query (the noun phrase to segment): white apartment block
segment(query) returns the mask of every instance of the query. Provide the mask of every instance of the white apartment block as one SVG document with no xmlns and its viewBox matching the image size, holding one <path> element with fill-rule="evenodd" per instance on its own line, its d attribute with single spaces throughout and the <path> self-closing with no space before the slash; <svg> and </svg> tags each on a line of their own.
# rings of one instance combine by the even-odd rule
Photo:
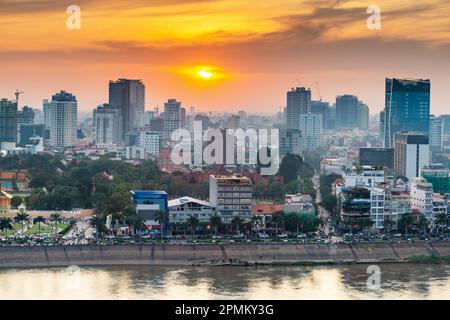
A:
<svg viewBox="0 0 450 320">
<path fill-rule="evenodd" d="M 112 105 L 105 104 L 100 106 L 95 109 L 93 113 L 96 146 L 108 146 L 117 145 L 121 142 L 122 138 L 122 120 L 121 111 L 119 107 L 112 106 Z"/>
<path fill-rule="evenodd" d="M 237 216 L 246 221 L 250 221 L 251 217 L 252 197 L 252 180 L 246 177 L 236 176 L 216 176 L 210 175 L 210 201 L 216 208 L 217 214 L 221 217 L 223 222 L 227 224 L 231 223 L 233 217 Z"/>
<path fill-rule="evenodd" d="M 157 132 L 148 132 L 142 131 L 144 132 L 140 132 L 139 139 L 139 146 L 144 148 L 146 153 L 151 156 L 158 156 L 162 147 L 162 141 L 163 133 Z"/>
<path fill-rule="evenodd" d="M 301 141 L 302 151 L 313 150 L 321 147 L 322 143 L 322 135 L 323 127 L 322 123 L 323 119 L 322 120 L 322 115 L 309 113 L 300 115 L 300 123 L 299 128 L 301 132 Z"/>
<path fill-rule="evenodd" d="M 164 131 L 167 137 L 170 137 L 173 131 L 174 131 L 181 128 L 181 102 L 180 102 L 175 99 L 169 99 L 164 105 L 164 112 L 163 116 L 164 122 Z"/>
<path fill-rule="evenodd" d="M 371 167 L 363 167 L 361 171 L 357 172 L 355 170 L 348 174 L 343 173 L 343 177 L 345 181 L 345 185 L 349 187 L 355 187 L 359 186 L 369 188 L 374 188 L 379 184 L 385 182 L 384 170 L 376 170 Z"/>
<path fill-rule="evenodd" d="M 64 91 L 62 91 L 54 95 L 50 104 L 50 145 L 53 147 L 70 147 L 76 145 L 77 141 L 77 102 L 76 97 L 71 94 Z"/>
<path fill-rule="evenodd" d="M 411 193 L 410 191 L 411 199 L 411 209 L 416 210 L 424 215 L 430 223 L 434 224 L 433 203 L 433 185 L 420 178 L 413 178 L 410 183 L 411 187 Z"/>
</svg>

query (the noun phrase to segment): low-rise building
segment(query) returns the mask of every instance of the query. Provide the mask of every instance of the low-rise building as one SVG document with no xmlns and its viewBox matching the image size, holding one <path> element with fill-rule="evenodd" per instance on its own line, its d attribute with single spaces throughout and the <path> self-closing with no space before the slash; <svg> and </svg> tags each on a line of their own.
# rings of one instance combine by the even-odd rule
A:
<svg viewBox="0 0 450 320">
<path fill-rule="evenodd" d="M 166 192 L 162 191 L 147 191 L 131 191 L 132 200 L 136 208 L 137 215 L 143 220 L 144 225 L 150 230 L 155 229 L 161 230 L 164 224 L 161 220 L 161 214 L 168 214 L 168 196 Z"/>
<path fill-rule="evenodd" d="M 313 198 L 309 195 L 304 195 L 300 194 L 292 195 L 287 194 L 289 195 L 285 195 L 285 202 L 283 207 L 283 211 L 287 213 L 313 213 L 314 211 L 314 207 L 312 199 Z"/>
<path fill-rule="evenodd" d="M 214 205 L 210 202 L 204 201 L 189 197 L 184 197 L 168 201 L 169 219 L 170 223 L 175 226 L 179 225 L 185 227 L 189 219 L 194 216 L 197 217 L 200 223 L 206 224 L 210 222 L 210 218 L 216 213 L 216 209 Z"/>
</svg>

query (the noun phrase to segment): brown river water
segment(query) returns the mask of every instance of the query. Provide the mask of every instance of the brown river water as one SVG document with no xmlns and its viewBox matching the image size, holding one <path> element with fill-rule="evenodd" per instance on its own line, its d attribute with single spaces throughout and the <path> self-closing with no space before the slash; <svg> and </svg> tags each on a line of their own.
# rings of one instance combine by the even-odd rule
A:
<svg viewBox="0 0 450 320">
<path fill-rule="evenodd" d="M 367 271 L 368 265 L 325 266 L 253 267 L 86 267 L 19 269 L 0 269 L 0 299 L 163 299 L 261 299 L 265 300 L 290 299 L 450 299 L 450 265 L 383 264 L 379 264 L 381 286 L 373 288 L 367 285 L 369 275 Z"/>
</svg>

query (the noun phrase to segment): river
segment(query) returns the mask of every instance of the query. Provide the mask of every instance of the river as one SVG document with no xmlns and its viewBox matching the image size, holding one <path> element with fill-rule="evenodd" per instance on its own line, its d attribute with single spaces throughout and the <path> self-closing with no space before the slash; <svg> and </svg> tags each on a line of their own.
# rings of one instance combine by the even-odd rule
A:
<svg viewBox="0 0 450 320">
<path fill-rule="evenodd" d="M 381 287 L 377 289 L 367 287 L 368 274 L 367 269 L 368 265 L 322 266 L 305 267 L 301 266 L 281 267 L 86 267 L 19 269 L 0 269 L 0 299 L 143 299 L 261 299 L 265 300 L 276 299 L 450 299 L 450 265 L 381 264 Z"/>
</svg>

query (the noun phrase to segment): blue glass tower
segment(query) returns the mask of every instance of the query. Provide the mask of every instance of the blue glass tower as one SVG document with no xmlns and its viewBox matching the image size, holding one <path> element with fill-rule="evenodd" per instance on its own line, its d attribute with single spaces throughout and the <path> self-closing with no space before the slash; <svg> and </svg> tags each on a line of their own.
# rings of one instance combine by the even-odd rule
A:
<svg viewBox="0 0 450 320">
<path fill-rule="evenodd" d="M 386 78 L 385 110 L 382 114 L 381 125 L 383 129 L 382 136 L 383 142 L 385 147 L 392 147 L 394 143 L 394 134 L 401 132 L 415 132 L 429 135 L 430 107 L 430 80 L 424 80 L 420 79 L 416 80 L 406 79 L 392 79 Z"/>
</svg>

